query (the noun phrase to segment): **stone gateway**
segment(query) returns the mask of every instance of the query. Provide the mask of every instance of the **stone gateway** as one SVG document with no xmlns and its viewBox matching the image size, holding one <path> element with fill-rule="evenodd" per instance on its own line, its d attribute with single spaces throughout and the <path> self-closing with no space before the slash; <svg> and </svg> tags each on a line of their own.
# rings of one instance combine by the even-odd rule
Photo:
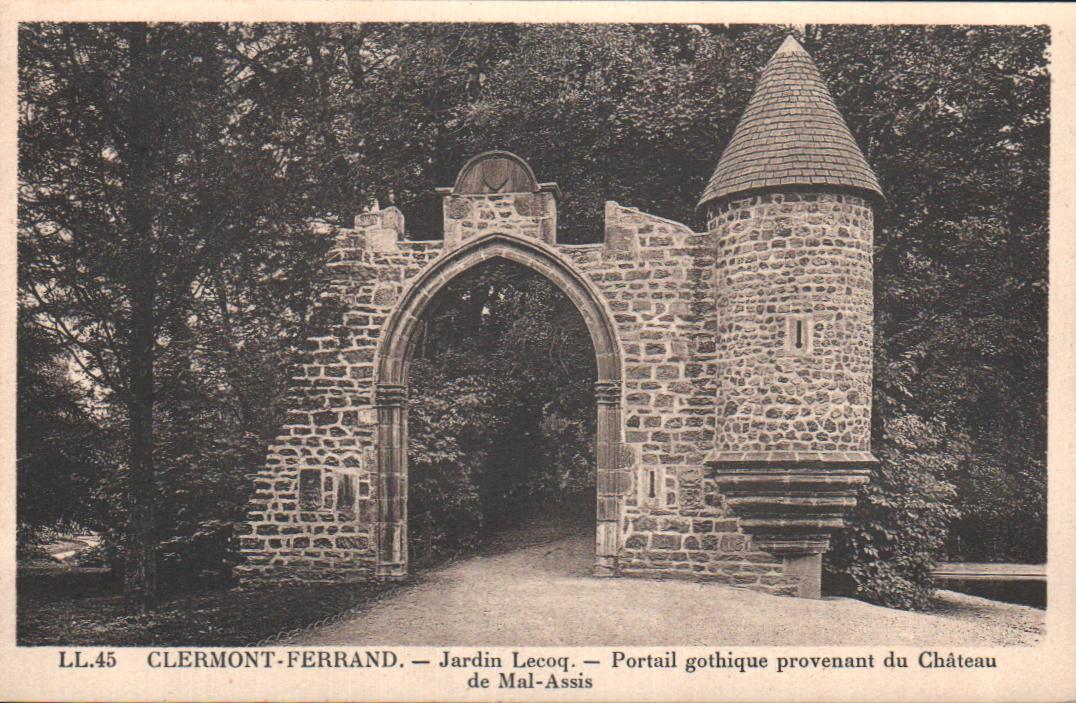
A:
<svg viewBox="0 0 1076 703">
<path fill-rule="evenodd" d="M 597 521 L 595 575 L 686 577 L 788 595 L 819 597 L 821 558 L 860 486 L 869 480 L 873 310 L 872 267 L 873 209 L 882 192 L 808 53 L 790 36 L 771 59 L 699 203 L 706 232 L 607 201 L 604 242 L 572 246 L 556 241 L 558 186 L 538 181 L 528 163 L 506 151 L 480 154 L 463 166 L 453 187 L 443 189 L 444 240 L 408 241 L 402 212 L 394 208 L 359 215 L 351 229 L 335 229 L 327 290 L 318 302 L 318 332 L 310 338 L 291 388 L 289 414 L 258 475 L 241 541 L 243 578 L 322 580 L 403 577 L 407 572 L 407 372 L 416 330 L 429 302 L 452 278 L 489 259 L 502 258 L 527 267 L 551 280 L 578 308 L 591 334 L 597 362 Z"/>
</svg>

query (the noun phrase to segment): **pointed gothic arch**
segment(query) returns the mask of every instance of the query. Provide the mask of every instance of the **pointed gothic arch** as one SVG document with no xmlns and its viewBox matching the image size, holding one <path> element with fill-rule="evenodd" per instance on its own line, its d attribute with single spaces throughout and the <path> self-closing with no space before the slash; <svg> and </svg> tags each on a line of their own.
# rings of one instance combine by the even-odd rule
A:
<svg viewBox="0 0 1076 703">
<path fill-rule="evenodd" d="M 438 259 L 412 281 L 386 321 L 375 360 L 374 404 L 377 409 L 377 573 L 383 577 L 403 577 L 407 572 L 407 398 L 408 372 L 420 319 L 437 293 L 456 277 L 485 262 L 499 258 L 522 265 L 544 276 L 568 297 L 579 311 L 591 336 L 597 365 L 596 402 L 597 423 L 596 436 L 597 524 L 595 574 L 615 573 L 623 495 L 631 481 L 628 471 L 620 466 L 622 358 L 615 325 L 603 298 L 566 258 L 543 243 L 505 234 L 495 233 L 472 239 L 458 249 Z"/>
</svg>

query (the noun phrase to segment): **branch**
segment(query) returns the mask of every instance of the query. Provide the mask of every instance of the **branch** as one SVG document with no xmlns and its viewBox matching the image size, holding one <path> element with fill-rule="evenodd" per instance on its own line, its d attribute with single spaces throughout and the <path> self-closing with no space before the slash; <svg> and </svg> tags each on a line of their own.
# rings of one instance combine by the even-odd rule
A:
<svg viewBox="0 0 1076 703">
<path fill-rule="evenodd" d="M 59 332 L 72 345 L 90 355 L 97 362 L 101 375 L 94 373 L 74 350 L 68 349 L 70 355 L 86 375 L 96 383 L 102 386 L 110 388 L 121 394 L 125 392 L 124 386 L 114 381 L 95 351 L 89 347 L 69 330 L 60 318 L 44 308 L 43 313 L 57 326 L 50 328 L 35 321 L 32 323 L 44 330 L 52 332 Z M 37 292 L 31 289 L 32 294 L 42 306 L 47 306 Z"/>
</svg>

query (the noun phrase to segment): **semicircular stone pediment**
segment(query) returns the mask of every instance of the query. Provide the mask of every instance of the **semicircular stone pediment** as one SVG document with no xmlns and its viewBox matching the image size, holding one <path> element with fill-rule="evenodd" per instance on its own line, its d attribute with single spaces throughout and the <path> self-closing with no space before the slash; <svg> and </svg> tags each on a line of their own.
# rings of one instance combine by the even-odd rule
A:
<svg viewBox="0 0 1076 703">
<path fill-rule="evenodd" d="M 490 151 L 479 155 L 468 161 L 460 171 L 453 189 L 454 194 L 533 193 L 539 191 L 539 185 L 530 166 L 521 158 L 509 152 L 499 151 Z"/>
</svg>

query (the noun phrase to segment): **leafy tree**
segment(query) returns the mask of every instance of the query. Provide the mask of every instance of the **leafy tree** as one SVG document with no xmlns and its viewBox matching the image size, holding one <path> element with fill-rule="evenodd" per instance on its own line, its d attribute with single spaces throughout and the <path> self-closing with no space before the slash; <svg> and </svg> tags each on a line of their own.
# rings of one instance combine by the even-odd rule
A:
<svg viewBox="0 0 1076 703">
<path fill-rule="evenodd" d="M 491 64 L 483 93 L 470 108 L 476 128 L 468 135 L 470 153 L 493 145 L 515 151 L 527 158 L 541 177 L 557 180 L 565 195 L 560 207 L 561 241 L 600 241 L 604 200 L 616 200 L 679 220 L 692 221 L 696 203 L 753 87 L 754 74 L 780 41 L 780 28 L 750 26 L 734 31 L 720 26 L 619 25 L 533 25 L 520 32 L 512 52 Z"/>
<path fill-rule="evenodd" d="M 133 604 L 141 610 L 151 607 L 156 589 L 155 560 L 156 423 L 160 404 L 169 401 L 191 359 L 177 353 L 186 346 L 185 325 L 205 287 L 214 284 L 229 256 L 259 241 L 287 239 L 305 235 L 304 219 L 310 212 L 298 184 L 306 180 L 302 165 L 288 161 L 288 144 L 274 148 L 252 95 L 271 105 L 273 80 L 264 85 L 244 54 L 251 51 L 242 32 L 220 25 L 56 24 L 22 26 L 20 35 L 20 295 L 25 308 L 64 343 L 82 378 L 94 384 L 113 414 L 125 423 L 127 484 L 126 579 Z"/>
<path fill-rule="evenodd" d="M 960 513 L 947 545 L 955 558 L 981 560 L 1045 558 L 1045 493 L 1047 246 L 1049 123 L 1048 29 L 1040 27 L 814 27 L 807 38 L 855 132 L 864 137 L 868 158 L 878 171 L 889 200 L 877 227 L 876 295 L 878 339 L 876 365 L 877 409 L 883 420 L 908 413 L 924 419 L 939 437 L 966 438 L 950 444 L 964 455 L 940 476 L 956 485 Z M 1002 540 L 976 538 L 998 532 L 994 515 L 1017 509 L 1024 542 L 1015 533 Z"/>
<path fill-rule="evenodd" d="M 20 312 L 17 342 L 17 522 L 32 529 L 60 523 L 72 523 L 99 528 L 104 527 L 92 501 L 87 500 L 105 469 L 108 431 L 93 415 L 86 389 L 75 385 L 69 376 L 64 349 L 32 322 L 27 314 Z"/>
</svg>

